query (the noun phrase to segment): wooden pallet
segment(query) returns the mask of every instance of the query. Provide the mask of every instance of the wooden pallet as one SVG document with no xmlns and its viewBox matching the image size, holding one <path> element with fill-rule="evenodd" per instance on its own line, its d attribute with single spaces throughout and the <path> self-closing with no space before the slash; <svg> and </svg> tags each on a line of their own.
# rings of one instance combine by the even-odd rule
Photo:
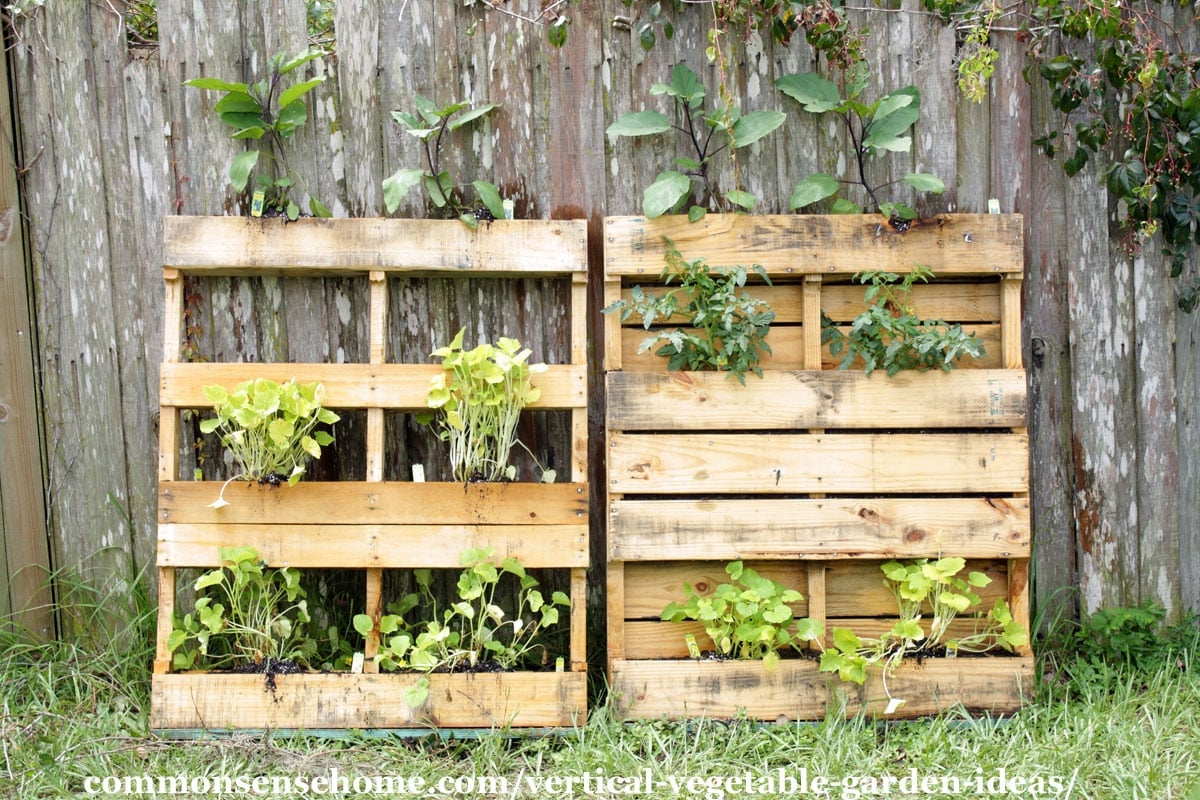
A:
<svg viewBox="0 0 1200 800">
<path fill-rule="evenodd" d="M 945 215 L 899 233 L 868 216 L 708 216 L 694 225 L 682 217 L 605 219 L 605 303 L 629 296 L 633 285 L 658 286 L 668 238 L 687 260 L 703 256 L 711 266 L 762 264 L 775 285 L 750 287 L 776 311 L 762 378 L 747 374 L 745 387 L 719 373 L 667 372 L 664 358 L 637 351 L 646 334 L 635 317 L 623 324 L 611 313 L 605 323 L 608 526 L 608 608 L 609 676 L 617 710 L 625 717 L 730 716 L 741 711 L 759 720 L 823 718 L 839 692 L 847 695 L 846 714 L 881 711 L 877 678 L 858 688 L 818 672 L 813 660 L 786 661 L 770 675 L 757 663 L 697 663 L 687 658 L 684 632 L 711 646 L 699 625 L 660 622 L 666 603 L 684 598 L 684 582 L 702 591 L 725 581 L 724 564 L 739 558 L 807 596 L 796 612 L 870 636 L 890 628 L 896 607 L 877 570 L 882 560 L 957 555 L 994 578 L 984 598 L 1006 597 L 1017 619 L 1028 625 L 1029 477 L 1025 376 L 1021 356 L 1022 222 L 1016 215 Z M 848 279 L 865 268 L 905 273 L 918 263 L 934 270 L 936 283 L 916 287 L 912 303 L 921 316 L 961 323 L 984 341 L 987 353 L 951 372 L 867 374 L 843 370 L 821 342 L 821 313 L 846 326 L 863 309 L 863 287 Z M 893 693 L 908 700 L 897 716 L 926 714 L 954 705 L 997 713 L 1018 709 L 1032 688 L 1032 657 L 1028 650 L 1014 655 L 927 661 L 905 666 L 888 682 Z"/>
<path fill-rule="evenodd" d="M 586 720 L 586 571 L 588 564 L 587 412 L 585 319 L 586 222 L 507 221 L 488 224 L 473 233 L 460 223 L 413 220 L 302 220 L 293 223 L 235 218 L 170 217 L 164 220 L 166 319 L 160 397 L 159 526 L 158 541 L 159 613 L 150 725 L 156 729 L 290 728 L 539 727 L 572 725 Z M 366 571 L 365 608 L 377 621 L 382 613 L 383 569 L 458 568 L 462 549 L 491 546 L 499 559 L 515 555 L 527 566 L 570 570 L 570 649 L 566 672 L 431 676 L 430 698 L 416 710 L 404 705 L 402 693 L 419 676 L 375 673 L 378 634 L 365 641 L 366 672 L 279 675 L 274 692 L 266 692 L 262 677 L 215 673 L 173 673 L 166 643 L 172 625 L 178 568 L 219 566 L 218 547 L 253 545 L 271 566 L 357 568 Z M 384 482 L 384 412 L 422 410 L 430 378 L 442 369 L 437 365 L 387 362 L 388 276 L 550 276 L 571 280 L 571 362 L 552 365 L 534 381 L 543 390 L 533 409 L 570 410 L 572 434 L 570 482 L 555 484 L 481 484 Z M 366 410 L 365 482 L 302 482 L 290 488 L 235 484 L 226 489 L 227 507 L 210 509 L 220 483 L 187 480 L 180 473 L 180 411 L 210 407 L 201 387 L 216 383 L 228 386 L 256 377 L 324 383 L 328 408 Z M 182 363 L 183 279 L 185 275 L 357 276 L 370 281 L 370 358 L 367 364 L 236 364 Z"/>
</svg>

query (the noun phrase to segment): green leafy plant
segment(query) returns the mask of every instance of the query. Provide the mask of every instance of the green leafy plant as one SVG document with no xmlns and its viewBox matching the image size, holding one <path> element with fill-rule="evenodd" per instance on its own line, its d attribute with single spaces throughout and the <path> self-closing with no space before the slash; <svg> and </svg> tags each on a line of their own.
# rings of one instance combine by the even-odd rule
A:
<svg viewBox="0 0 1200 800">
<path fill-rule="evenodd" d="M 1086 617 L 1061 641 L 1061 649 L 1065 651 L 1062 673 L 1069 689 L 1081 695 L 1094 691 L 1107 691 L 1130 680 L 1145 679 L 1169 667 L 1183 669 L 1200 662 L 1200 618 L 1192 612 L 1170 626 L 1166 624 L 1166 609 L 1149 600 L 1140 606 L 1101 609 Z"/>
<path fill-rule="evenodd" d="M 867 179 L 867 161 L 889 152 L 910 152 L 912 143 L 909 131 L 920 116 L 920 93 L 916 87 L 909 86 L 889 93 L 872 103 L 861 102 L 859 98 L 866 87 L 865 79 L 855 80 L 848 88 L 848 96 L 844 98 L 834 83 L 814 72 L 789 74 L 777 80 L 776 85 L 780 91 L 797 101 L 805 111 L 818 115 L 832 113 L 843 122 L 849 135 L 858 178 L 855 182 L 863 188 L 875 209 L 891 220 L 913 220 L 917 212 L 906 204 L 894 201 L 880 202 L 878 191 L 900 181 L 874 186 Z M 844 182 L 824 173 L 814 173 L 796 185 L 789 201 L 790 208 L 797 211 L 838 194 Z M 939 194 L 945 191 L 944 183 L 934 175 L 926 173 L 909 173 L 900 180 L 919 191 Z M 863 213 L 862 207 L 844 198 L 837 198 L 830 209 L 832 213 Z"/>
<path fill-rule="evenodd" d="M 688 216 L 693 222 L 701 219 L 709 211 L 727 211 L 736 208 L 751 210 L 756 202 L 754 196 L 738 188 L 720 195 L 709 170 L 715 157 L 726 151 L 732 152 L 758 141 L 779 127 L 786 120 L 782 111 L 760 110 L 742 114 L 725 96 L 714 110 L 706 112 L 702 108 L 706 93 L 695 73 L 682 63 L 673 67 L 670 82 L 654 84 L 650 90 L 652 95 L 665 95 L 671 98 L 675 107 L 677 122 L 657 110 L 649 109 L 626 114 L 606 128 L 609 136 L 640 137 L 664 133 L 673 129 L 681 133 L 690 151 L 688 156 L 674 159 L 677 169 L 665 170 L 643 192 L 643 213 L 650 218 L 681 209 L 697 187 L 700 191 L 699 199 L 689 207 Z"/>
<path fill-rule="evenodd" d="M 1028 28 L 1031 34 L 1030 61 L 1025 74 L 1028 81 L 1040 77 L 1049 86 L 1051 106 L 1063 115 L 1062 133 L 1053 129 L 1034 141 L 1051 157 L 1063 148 L 1071 154 L 1061 163 L 1069 177 L 1080 173 L 1094 154 L 1104 163 L 1102 178 L 1123 219 L 1126 248 L 1136 252 L 1142 240 L 1161 232 L 1171 276 L 1181 278 L 1177 304 L 1187 312 L 1200 305 L 1200 277 L 1188 260 L 1200 238 L 1200 55 L 1182 43 L 1197 24 L 1195 4 L 1177 4 L 1174 13 L 1174 32 L 1161 14 L 1161 4 L 1136 0 L 1121 5 L 1113 2 L 1070 3 L 1059 0 L 1038 0 L 1030 6 Z"/>
<path fill-rule="evenodd" d="M 861 638 L 848 628 L 834 627 L 831 646 L 822 653 L 820 670 L 839 674 L 840 680 L 862 684 L 866 679 L 868 667 L 881 667 L 885 692 L 894 704 L 901 703 L 887 690 L 887 680 L 904 657 L 936 653 L 943 645 L 956 652 L 984 652 L 998 648 L 1010 650 L 1028 643 L 1028 632 L 1022 624 L 1014 620 L 1006 601 L 1000 598 L 980 621 L 976 632 L 949 642 L 948 631 L 955 618 L 981 604 L 977 590 L 988 585 L 992 579 L 977 571 L 969 572 L 965 578 L 958 576 L 966 566 L 963 558 L 948 557 L 935 560 L 919 559 L 907 564 L 892 560 L 881 565 L 885 585 L 896 599 L 899 620 L 879 639 Z M 921 622 L 926 609 L 932 614 L 928 627 L 923 627 Z"/>
<path fill-rule="evenodd" d="M 298 219 L 300 207 L 291 197 L 292 189 L 297 186 L 298 178 L 288 163 L 286 144 L 307 122 L 307 108 L 303 97 L 326 79 L 323 75 L 283 88 L 282 77 L 323 54 L 319 51 L 306 50 L 290 58 L 281 53 L 269 57 L 267 77 L 251 84 L 227 81 L 215 78 L 202 78 L 185 81 L 186 86 L 225 93 L 214 107 L 223 123 L 235 129 L 231 138 L 258 141 L 263 146 L 249 149 L 234 157 L 229 169 L 230 183 L 238 193 L 246 191 L 251 175 L 255 176 L 256 190 L 251 213 L 257 217 L 264 208 L 278 210 L 292 220 Z M 309 194 L 309 203 L 313 216 L 331 217 L 328 207 Z"/>
<path fill-rule="evenodd" d="M 378 663 L 384 670 L 449 671 L 478 668 L 490 662 L 505 670 L 544 664 L 549 659 L 544 637 L 559 622 L 561 611 L 570 608 L 570 599 L 562 592 L 554 591 L 548 599 L 538 588 L 539 582 L 512 556 L 497 564 L 492 548 L 471 548 L 459 555 L 464 568 L 457 581 L 457 600 L 442 609 L 432 588 L 434 574 L 426 569 L 413 571 L 418 591 L 406 595 L 379 620 L 380 648 Z M 418 682 L 405 700 L 412 706 L 420 705 L 428 694 L 428 682 Z M 355 615 L 354 628 L 366 638 L 376 625 L 368 614 Z M 513 583 L 515 608 L 506 609 L 500 604 L 508 582 Z M 410 622 L 405 618 L 416 608 L 425 615 L 422 621 Z"/>
<path fill-rule="evenodd" d="M 432 355 L 442 359 L 444 372 L 432 377 L 426 404 L 435 411 L 417 415 L 420 422 L 434 425 L 439 438 L 449 443 L 453 475 L 458 481 L 516 479 L 516 466 L 509 463 L 511 449 L 518 444 L 533 456 L 515 434 L 523 408 L 539 399 L 542 390 L 532 384 L 532 376 L 547 371 L 545 363 L 529 364 L 530 351 L 513 338 L 500 337 L 495 345 L 484 343 L 466 351 L 462 344 L 465 329 L 460 329 L 450 344 L 434 351 Z M 556 473 L 540 466 L 543 482 L 554 482 Z"/>
<path fill-rule="evenodd" d="M 939 320 L 921 320 L 908 302 L 914 281 L 926 282 L 934 276 L 928 268 L 918 265 L 902 277 L 896 273 L 871 271 L 857 273 L 853 279 L 867 286 L 864 295 L 867 308 L 853 320 L 848 333 L 843 333 L 828 316 L 822 314 L 822 342 L 828 344 L 834 357 L 846 353 L 838 368 L 847 370 L 861 357 L 866 374 L 882 368 L 890 378 L 902 370 L 939 368 L 948 371 L 956 367 L 958 360 L 967 356 L 980 359 L 985 353 L 984 345 L 973 333 L 967 334 L 959 324 L 951 325 Z"/>
<path fill-rule="evenodd" d="M 394 111 L 392 117 L 410 135 L 422 141 L 426 168 L 401 168 L 383 181 L 385 206 L 389 214 L 394 213 L 407 193 L 416 186 L 423 185 L 430 201 L 439 211 L 458 218 L 469 227 L 476 228 L 479 220 L 505 219 L 506 213 L 498 188 L 488 181 L 476 180 L 471 184 L 481 204 L 473 207 L 464 200 L 462 187 L 456 185 L 451 175 L 441 167 L 442 146 L 446 135 L 488 115 L 501 105 L 491 103 L 473 107 L 468 103 L 458 102 L 439 108 L 431 101 L 419 95 L 414 96 L 416 113 Z"/>
<path fill-rule="evenodd" d="M 254 547 L 220 548 L 221 567 L 204 573 L 193 584 L 199 594 L 193 611 L 181 616 L 176 612 L 167 645 L 173 656 L 173 668 L 181 670 L 203 667 L 215 669 L 247 664 L 261 665 L 269 675 L 282 662 L 305 665 L 316 652 L 316 643 L 305 635 L 305 627 L 310 620 L 299 570 L 288 568 L 266 568 Z"/>
<path fill-rule="evenodd" d="M 804 642 L 820 639 L 823 635 L 823 627 L 820 622 L 807 618 L 797 620 L 790 606 L 804 599 L 801 593 L 760 575 L 740 561 L 733 561 L 725 569 L 732 582 L 718 585 L 710 595 L 700 595 L 690 584 L 684 583 L 685 599 L 683 603 L 671 602 L 660 615 L 664 621 L 677 622 L 692 620 L 701 622 L 720 656 L 762 661 L 765 671 L 773 671 L 780 660 L 780 652 L 789 648 L 800 650 Z"/>
<path fill-rule="evenodd" d="M 275 484 L 285 481 L 292 486 L 303 476 L 307 459 L 321 457 L 321 447 L 330 445 L 334 439 L 328 431 L 315 429 L 318 424 L 331 425 L 340 419 L 336 413 L 322 407 L 324 388 L 320 383 L 300 384 L 294 379 L 282 384 L 264 378 L 242 382 L 230 391 L 220 384 L 202 387 L 217 416 L 200 421 L 200 431 L 205 434 L 217 433 L 240 467 L 239 473 L 228 479 L 222 487 L 221 494 L 211 506 L 219 508 L 229 503 L 223 499 L 224 488 L 232 481 L 239 479 Z"/>
<path fill-rule="evenodd" d="M 669 370 L 708 370 L 727 371 L 744 384 L 744 373 L 750 370 L 761 377 L 760 356 L 772 352 L 766 338 L 776 314 L 765 301 L 752 298 L 744 289 L 749 273 L 754 272 L 770 286 L 771 282 L 762 265 L 711 268 L 703 259 L 685 260 L 672 242 L 667 239 L 666 265 L 660 277 L 665 286 L 678 285 L 658 295 L 646 293 L 639 285 L 632 288 L 632 301 L 617 300 L 604 309 L 604 313 L 621 312 L 621 320 L 626 321 L 635 313 L 639 315 L 644 328 L 649 331 L 656 322 L 667 323 L 675 316 L 685 317 L 694 330 L 675 328 L 661 330 L 643 340 L 638 353 L 645 352 L 661 342 L 656 355 L 668 358 Z"/>
</svg>

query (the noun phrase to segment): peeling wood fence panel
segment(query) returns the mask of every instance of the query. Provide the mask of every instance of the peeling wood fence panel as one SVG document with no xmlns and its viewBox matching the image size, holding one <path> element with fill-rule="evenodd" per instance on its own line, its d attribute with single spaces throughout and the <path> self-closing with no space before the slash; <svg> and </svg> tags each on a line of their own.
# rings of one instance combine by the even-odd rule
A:
<svg viewBox="0 0 1200 800">
<path fill-rule="evenodd" d="M 58 567 L 130 580 L 152 561 L 154 518 L 152 469 L 159 348 L 157 338 L 161 220 L 167 214 L 241 214 L 242 203 L 227 186 L 226 166 L 240 147 L 211 111 L 217 96 L 181 85 L 198 76 L 251 78 L 271 52 L 305 44 L 302 4 L 159 0 L 160 47 L 127 51 L 112 6 L 93 3 L 49 3 L 22 24 L 9 56 L 17 92 L 21 186 L 28 210 L 47 437 L 49 524 Z M 1000 56 L 990 98 L 980 106 L 961 100 L 954 85 L 954 33 L 926 15 L 862 13 L 855 20 L 876 29 L 869 46 L 874 94 L 914 81 L 922 91 L 924 113 L 910 154 L 892 154 L 871 168 L 880 180 L 917 168 L 937 173 L 950 185 L 945 196 L 918 198 L 921 212 L 985 212 L 988 197 L 998 197 L 1003 211 L 1025 214 L 1024 346 L 1030 371 L 1033 521 L 1040 534 L 1034 559 L 1037 596 L 1044 601 L 1061 587 L 1081 586 L 1083 608 L 1153 599 L 1173 607 L 1196 604 L 1200 588 L 1200 474 L 1184 453 L 1195 452 L 1197 357 L 1195 318 L 1165 313 L 1174 290 L 1153 248 L 1134 261 L 1116 249 L 1098 170 L 1070 181 L 1030 141 L 1056 123 L 1041 86 L 1024 84 L 1022 44 L 997 32 Z M 717 73 L 705 58 L 706 10 L 689 7 L 678 21 L 676 37 L 647 53 L 614 17 L 629 13 L 622 0 L 598 0 L 576 8 L 566 48 L 549 49 L 544 31 L 487 8 L 432 0 L 340 0 L 335 6 L 337 54 L 308 65 L 328 80 L 309 96 L 309 126 L 294 142 L 300 179 L 339 216 L 381 214 L 383 176 L 420 163 L 419 143 L 390 120 L 392 109 L 412 109 L 412 96 L 505 103 L 488 120 L 457 133 L 444 151 L 444 164 L 461 179 L 488 178 L 515 200 L 517 217 L 589 219 L 593 273 L 601 268 L 600 218 L 638 213 L 642 191 L 677 153 L 670 136 L 609 140 L 603 129 L 626 110 L 669 107 L 648 92 L 679 61 L 692 67 L 715 95 Z M 302 286 L 223 276 L 189 282 L 189 352 L 223 360 L 366 360 L 366 290 L 340 277 Z M 793 185 L 814 170 L 850 178 L 845 136 L 831 121 L 815 122 L 773 89 L 776 76 L 812 68 L 813 54 L 799 35 L 786 48 L 757 38 L 730 51 L 730 91 L 743 109 L 778 107 L 789 114 L 784 126 L 716 170 L 723 189 L 738 179 L 760 196 L 758 213 L 783 213 Z M 486 297 L 464 280 L 421 288 L 404 282 L 391 326 L 394 351 L 427 355 L 446 329 L 484 330 L 507 308 L 519 308 L 514 324 L 542 359 L 563 356 L 565 295 L 539 279 L 517 279 Z M 592 447 L 599 447 L 603 391 L 593 365 Z M 393 448 L 421 456 L 420 431 L 396 430 Z M 592 332 L 599 331 L 600 282 L 589 285 Z M 422 217 L 427 210 L 415 191 L 398 213 Z M 511 10 L 536 14 L 536 0 L 510 0 Z M 599 336 L 592 335 L 591 361 L 598 364 Z M 537 423 L 566 430 L 561 419 Z M 388 469 L 407 470 L 403 455 Z"/>
</svg>

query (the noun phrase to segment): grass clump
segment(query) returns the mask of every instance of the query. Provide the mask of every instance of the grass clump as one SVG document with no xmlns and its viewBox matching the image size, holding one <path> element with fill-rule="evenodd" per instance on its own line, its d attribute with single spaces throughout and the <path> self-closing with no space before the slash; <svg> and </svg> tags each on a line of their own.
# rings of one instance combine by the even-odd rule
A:
<svg viewBox="0 0 1200 800">
<path fill-rule="evenodd" d="M 838 780 L 843 796 L 871 797 L 869 778 L 932 776 L 988 781 L 1002 775 L 1042 782 L 1045 797 L 1193 800 L 1200 784 L 1200 672 L 1197 668 L 1200 636 L 1194 617 L 1148 639 L 1145 616 L 1133 615 L 1118 627 L 1140 643 L 1126 647 L 1124 635 L 1082 644 L 1093 618 L 1075 631 L 1063 631 L 1040 650 L 1044 675 L 1028 708 L 1008 719 L 976 718 L 952 711 L 927 720 L 884 723 L 832 714 L 824 722 L 762 725 L 745 719 L 619 722 L 605 705 L 594 706 L 587 724 L 554 736 L 506 736 L 504 731 L 485 732 L 475 739 L 382 740 L 353 731 L 338 741 L 302 735 L 233 734 L 197 741 L 171 741 L 154 736 L 148 725 L 154 610 L 145 591 L 127 592 L 114 614 L 112 602 L 60 589 L 59 596 L 73 595 L 65 640 L 44 645 L 8 628 L 0 634 L 0 797 L 47 798 L 84 796 L 87 778 L 110 776 L 320 776 L 335 770 L 350 780 L 391 775 L 422 779 L 430 787 L 443 778 L 501 777 L 517 788 L 503 796 L 530 798 L 550 794 L 527 779 L 635 777 L 650 769 L 660 784 L 640 797 L 737 797 L 725 779 L 766 779 L 779 772 Z M 1079 681 L 1077 663 L 1092 663 L 1095 647 L 1105 648 L 1110 670 Z M 701 793 L 673 792 L 668 778 L 704 780 Z M 973 791 L 923 793 L 932 799 L 982 795 Z M 489 796 L 459 788 L 458 797 Z M 758 797 L 796 796 L 783 791 Z"/>
</svg>

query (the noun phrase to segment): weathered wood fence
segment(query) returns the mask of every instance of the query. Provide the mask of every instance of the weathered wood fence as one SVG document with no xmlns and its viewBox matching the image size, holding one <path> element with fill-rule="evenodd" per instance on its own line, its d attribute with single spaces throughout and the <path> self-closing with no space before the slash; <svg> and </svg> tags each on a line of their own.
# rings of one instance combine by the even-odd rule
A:
<svg viewBox="0 0 1200 800">
<path fill-rule="evenodd" d="M 46 4 L 9 32 L 18 126 L 16 163 L 27 216 L 47 469 L 46 494 L 54 565 L 120 588 L 142 578 L 153 563 L 163 216 L 242 213 L 226 179 L 227 164 L 239 147 L 211 111 L 216 97 L 181 84 L 200 75 L 242 80 L 260 74 L 268 54 L 306 46 L 305 4 L 280 0 L 159 0 L 159 47 L 131 48 L 113 3 L 71 0 Z M 1040 602 L 1077 597 L 1084 610 L 1154 600 L 1174 609 L 1200 603 L 1200 470 L 1191 455 L 1200 447 L 1199 318 L 1174 311 L 1172 284 L 1153 244 L 1137 257 L 1120 250 L 1097 163 L 1071 181 L 1031 143 L 1046 126 L 1058 124 L 1041 89 L 1023 81 L 1024 47 L 1010 34 L 996 34 L 1001 54 L 988 101 L 975 105 L 959 98 L 954 82 L 955 34 L 911 0 L 903 0 L 901 13 L 868 12 L 873 93 L 916 83 L 924 101 L 913 152 L 878 167 L 884 176 L 918 168 L 946 179 L 946 194 L 918 201 L 921 212 L 985 212 L 990 197 L 1005 211 L 1026 215 L 1025 346 L 1030 375 L 1035 585 Z M 595 265 L 599 265 L 601 217 L 639 212 L 642 190 L 676 153 L 672 138 L 608 140 L 605 127 L 625 111 L 665 103 L 648 92 L 678 62 L 688 63 L 715 95 L 717 76 L 703 56 L 710 19 L 703 7 L 681 17 L 675 37 L 646 54 L 616 17 L 629 12 L 619 0 L 586 0 L 574 10 L 567 46 L 554 51 L 539 28 L 484 6 L 437 0 L 337 0 L 336 53 L 308 65 L 328 80 L 310 95 L 308 128 L 297 138 L 292 158 L 307 186 L 340 216 L 382 215 L 382 178 L 402 166 L 419 166 L 418 142 L 390 120 L 391 109 L 412 109 L 414 93 L 435 99 L 503 102 L 486 124 L 459 132 L 445 147 L 445 163 L 456 176 L 489 178 L 515 201 L 517 217 L 588 219 Z M 366 293 L 335 279 L 314 286 L 215 279 L 188 292 L 191 352 L 227 360 L 363 360 Z M 784 212 L 792 186 L 813 170 L 846 169 L 843 145 L 830 123 L 810 119 L 773 89 L 776 76 L 812 68 L 814 54 L 799 36 L 786 48 L 756 39 L 735 51 L 729 79 L 743 109 L 778 108 L 789 112 L 785 127 L 740 153 L 735 170 L 766 213 Z M 531 281 L 487 297 L 455 284 L 422 295 L 400 286 L 397 352 L 427 352 L 453 323 L 490 337 L 514 319 L 535 338 L 535 355 L 565 346 L 567 333 L 556 323 L 563 298 Z M 592 278 L 593 462 L 602 454 L 598 267 Z M 11 545 L 37 533 L 9 520 L 6 495 L 5 538 Z M 594 520 L 593 564 L 604 564 L 602 516 Z M 422 217 L 426 211 L 413 192 L 399 214 Z M 537 0 L 514 0 L 506 5 L 518 13 L 536 13 Z M 718 180 L 731 189 L 734 169 L 725 167 Z M 13 458 L 4 439 L 6 487 Z"/>
</svg>

